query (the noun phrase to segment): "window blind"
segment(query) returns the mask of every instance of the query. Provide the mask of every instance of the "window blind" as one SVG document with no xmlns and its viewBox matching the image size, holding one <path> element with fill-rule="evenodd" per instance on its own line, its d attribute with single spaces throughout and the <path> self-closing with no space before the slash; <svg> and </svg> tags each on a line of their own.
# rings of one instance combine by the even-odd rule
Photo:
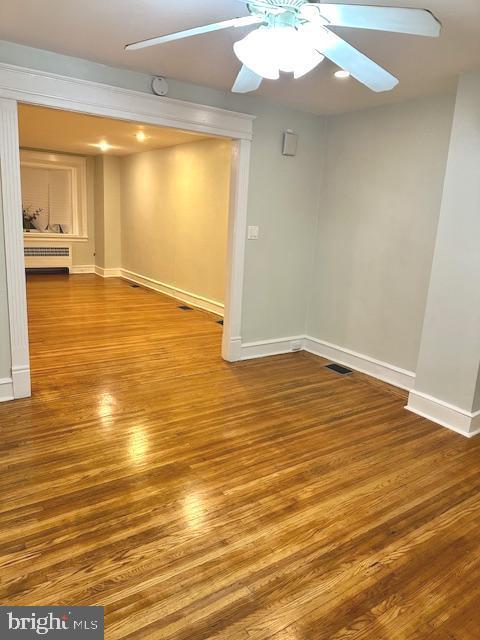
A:
<svg viewBox="0 0 480 640">
<path fill-rule="evenodd" d="M 22 204 L 24 208 L 29 207 L 32 213 L 38 209 L 44 210 L 33 224 L 41 231 L 59 231 L 58 224 L 62 227 L 63 233 L 72 233 L 73 229 L 72 184 L 71 172 L 63 169 L 50 169 L 22 166 L 21 171 L 22 195 Z"/>
</svg>

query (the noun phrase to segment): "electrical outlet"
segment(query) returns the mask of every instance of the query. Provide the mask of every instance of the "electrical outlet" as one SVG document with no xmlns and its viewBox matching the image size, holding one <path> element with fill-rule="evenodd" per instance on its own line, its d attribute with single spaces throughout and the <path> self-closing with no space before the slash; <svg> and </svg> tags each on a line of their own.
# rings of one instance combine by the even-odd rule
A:
<svg viewBox="0 0 480 640">
<path fill-rule="evenodd" d="M 248 239 L 251 240 L 258 240 L 259 238 L 259 227 L 257 226 L 248 226 Z"/>
</svg>

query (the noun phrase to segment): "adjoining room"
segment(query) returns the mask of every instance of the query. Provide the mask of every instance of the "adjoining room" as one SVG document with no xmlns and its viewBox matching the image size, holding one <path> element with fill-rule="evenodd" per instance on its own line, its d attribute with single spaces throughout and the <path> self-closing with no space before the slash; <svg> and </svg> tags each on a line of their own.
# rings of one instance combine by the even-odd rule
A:
<svg viewBox="0 0 480 640">
<path fill-rule="evenodd" d="M 141 299 L 158 302 L 159 310 L 150 318 L 151 334 L 162 322 L 162 309 L 169 310 L 171 324 L 177 317 L 187 339 L 189 325 L 194 334 L 195 319 L 216 324 L 216 333 L 221 336 L 226 280 L 227 240 L 232 152 L 231 141 L 189 132 L 27 105 L 19 105 L 19 123 L 23 221 L 30 319 L 31 356 L 34 373 L 41 352 L 52 347 L 45 338 L 50 334 L 58 351 L 61 345 L 67 350 L 89 335 L 93 361 L 95 336 L 100 340 L 111 330 L 110 348 L 115 349 L 114 334 L 119 340 L 131 321 L 111 309 L 107 318 L 117 318 L 118 326 L 100 326 L 95 311 L 98 296 L 125 296 L 125 305 Z M 92 308 L 92 317 L 79 321 L 82 302 Z M 139 327 L 143 311 L 139 304 L 136 322 Z M 219 340 L 212 348 L 219 357 Z M 146 291 L 157 291 L 157 296 L 145 296 Z M 73 327 L 68 321 L 70 316 L 76 319 Z"/>
</svg>

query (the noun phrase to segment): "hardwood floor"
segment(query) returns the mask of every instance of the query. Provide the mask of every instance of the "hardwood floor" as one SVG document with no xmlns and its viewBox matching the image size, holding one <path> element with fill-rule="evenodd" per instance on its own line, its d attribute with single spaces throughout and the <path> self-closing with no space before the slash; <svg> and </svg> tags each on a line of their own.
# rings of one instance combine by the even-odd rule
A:
<svg viewBox="0 0 480 640">
<path fill-rule="evenodd" d="M 70 277 L 33 276 L 28 283 L 34 397 L 0 405 L 1 461 L 1 605 L 104 604 L 108 639 L 200 640 L 204 639 L 339 640 L 478 640 L 480 635 L 480 438 L 470 441 L 403 410 L 405 394 L 360 374 L 342 377 L 322 367 L 326 361 L 300 353 L 228 365 L 220 359 L 221 327 L 207 313 L 179 311 L 173 300 L 120 281 L 82 275 Z"/>
</svg>

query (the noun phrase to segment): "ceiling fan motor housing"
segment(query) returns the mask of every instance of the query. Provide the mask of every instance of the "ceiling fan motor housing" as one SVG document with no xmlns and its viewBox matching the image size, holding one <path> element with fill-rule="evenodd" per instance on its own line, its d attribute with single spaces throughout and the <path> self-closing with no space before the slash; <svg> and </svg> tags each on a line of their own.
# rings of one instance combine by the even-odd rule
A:
<svg viewBox="0 0 480 640">
<path fill-rule="evenodd" d="M 302 5 L 307 4 L 310 0 L 266 0 L 266 4 L 270 4 L 274 7 L 277 7 L 287 9 L 300 9 Z"/>
</svg>

